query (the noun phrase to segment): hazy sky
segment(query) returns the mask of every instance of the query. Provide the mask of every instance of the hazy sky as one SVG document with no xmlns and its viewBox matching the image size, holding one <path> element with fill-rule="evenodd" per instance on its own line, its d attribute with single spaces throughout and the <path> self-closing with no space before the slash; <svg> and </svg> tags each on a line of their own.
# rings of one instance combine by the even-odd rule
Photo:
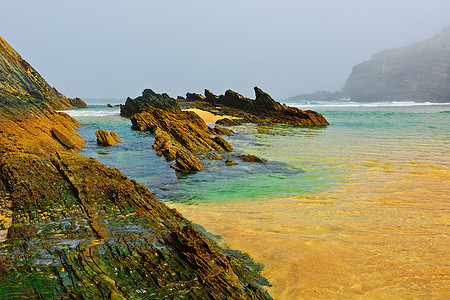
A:
<svg viewBox="0 0 450 300">
<path fill-rule="evenodd" d="M 0 35 L 18 51 L 50 84 L 69 97 L 123 99 L 140 95 L 143 89 L 150 88 L 159 93 L 165 92 L 174 97 L 191 92 L 203 93 L 205 87 L 219 95 L 229 88 L 253 98 L 253 87 L 257 86 L 279 99 L 317 90 L 340 90 L 355 64 L 369 59 L 371 55 L 384 49 L 398 47 L 431 37 L 450 24 L 450 0 L 222 0 L 167 0 L 163 1 L 139 0 L 116 1 L 112 0 L 78 0 L 74 1 L 50 0 L 2 1 L 0 19 Z"/>
</svg>

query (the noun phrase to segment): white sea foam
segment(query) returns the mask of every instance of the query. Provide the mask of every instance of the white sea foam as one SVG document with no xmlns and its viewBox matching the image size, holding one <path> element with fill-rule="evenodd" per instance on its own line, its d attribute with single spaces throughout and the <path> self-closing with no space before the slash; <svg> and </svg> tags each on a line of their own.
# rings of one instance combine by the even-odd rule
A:
<svg viewBox="0 0 450 300">
<path fill-rule="evenodd" d="M 71 110 L 63 111 L 66 113 L 75 118 L 78 117 L 90 117 L 88 116 L 97 117 L 112 116 L 116 116 L 120 115 L 120 111 L 116 109 L 100 109 L 102 110 L 96 109 L 73 109 L 75 110 Z"/>
<path fill-rule="evenodd" d="M 402 101 L 394 101 L 372 102 L 358 102 L 343 100 L 337 100 L 335 101 L 302 101 L 287 103 L 287 105 L 300 108 L 302 109 L 307 108 L 333 107 L 337 108 L 342 107 L 342 108 L 349 107 L 403 107 L 426 106 L 449 106 L 450 103 L 440 103 L 424 102 Z"/>
</svg>

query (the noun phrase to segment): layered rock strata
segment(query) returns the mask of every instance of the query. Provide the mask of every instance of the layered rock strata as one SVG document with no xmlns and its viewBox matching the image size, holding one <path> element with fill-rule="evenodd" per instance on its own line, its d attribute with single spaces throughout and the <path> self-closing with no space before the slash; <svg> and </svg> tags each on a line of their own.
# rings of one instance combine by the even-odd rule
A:
<svg viewBox="0 0 450 300">
<path fill-rule="evenodd" d="M 80 98 L 68 99 L 48 84 L 33 67 L 16 52 L 4 39 L 0 37 L 0 91 L 3 95 L 3 98 L 8 98 L 8 103 L 17 106 L 25 106 L 30 107 L 33 102 L 39 104 L 41 110 L 47 108 L 58 110 L 69 109 L 76 107 L 86 107 L 86 104 Z M 6 106 L 4 102 L 0 101 L 0 105 Z"/>
<path fill-rule="evenodd" d="M 169 208 L 159 201 L 143 186 L 125 176 L 116 169 L 103 166 L 96 159 L 79 156 L 75 152 L 84 146 L 84 142 L 75 130 L 79 124 L 67 115 L 54 110 L 65 106 L 64 101 L 48 96 L 51 91 L 39 85 L 33 86 L 36 73 L 30 71 L 31 78 L 20 78 L 23 85 L 21 91 L 14 73 L 5 73 L 4 61 L 13 66 L 16 56 L 2 50 L 0 54 L 2 63 L 2 87 L 8 87 L 0 89 L 0 221 L 0 299 L 232 299 L 271 299 L 261 290 L 254 276 L 258 274 L 244 266 L 245 262 L 227 254 L 196 229 L 175 210 Z M 18 92 L 13 94 L 11 86 Z"/>
<path fill-rule="evenodd" d="M 276 101 L 268 94 L 255 86 L 255 99 L 249 99 L 231 90 L 227 90 L 224 95 L 217 96 L 208 90 L 205 90 L 205 101 L 196 100 L 187 105 L 210 111 L 216 114 L 236 117 L 239 119 L 233 119 L 225 118 L 217 121 L 218 124 L 230 126 L 237 125 L 242 123 L 271 124 L 288 124 L 298 126 L 325 126 L 329 125 L 328 121 L 320 114 L 314 111 L 308 110 L 304 111 L 294 107 L 287 106 Z"/>
<path fill-rule="evenodd" d="M 10 204 L 8 208 L 12 213 L 12 223 L 8 229 L 8 238 L 0 246 L 0 299 L 20 298 L 27 299 L 53 298 L 102 299 L 262 299 L 269 298 L 255 285 L 252 273 L 237 260 L 225 254 L 206 238 L 175 210 L 169 209 L 155 198 L 146 188 L 120 173 L 117 169 L 105 167 L 96 160 L 65 152 L 59 152 L 45 158 L 30 154 L 14 152 L 0 156 L 0 198 L 8 199 Z"/>
<path fill-rule="evenodd" d="M 98 145 L 107 146 L 112 146 L 116 144 L 121 142 L 121 140 L 117 133 L 113 131 L 110 132 L 102 129 L 100 129 L 95 132 L 95 134 L 97 139 L 97 143 Z"/>
<path fill-rule="evenodd" d="M 208 126 L 196 113 L 189 111 L 182 111 L 178 105 L 175 99 L 168 99 L 163 95 L 157 94 L 150 90 L 145 90 L 142 96 L 137 98 L 134 103 L 130 98 L 121 108 L 122 115 L 128 115 L 128 112 L 134 111 L 130 118 L 134 128 L 143 131 L 149 131 L 155 134 L 155 141 L 152 148 L 156 150 L 159 156 L 163 156 L 169 161 L 176 161 L 171 166 L 178 170 L 188 170 L 199 171 L 203 169 L 203 164 L 199 158 L 204 156 L 212 151 L 225 152 L 229 152 L 233 151 L 233 147 L 220 135 L 231 135 L 232 131 L 226 129 L 219 126 L 212 128 Z M 165 104 L 170 102 L 170 106 Z"/>
</svg>

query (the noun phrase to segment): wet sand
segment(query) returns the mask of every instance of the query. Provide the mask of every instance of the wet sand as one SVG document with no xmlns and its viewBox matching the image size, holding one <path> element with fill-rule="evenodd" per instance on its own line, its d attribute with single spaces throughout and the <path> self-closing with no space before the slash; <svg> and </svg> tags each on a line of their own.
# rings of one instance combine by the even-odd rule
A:
<svg viewBox="0 0 450 300">
<path fill-rule="evenodd" d="M 222 237 L 221 243 L 248 253 L 257 261 L 266 265 L 262 273 L 273 285 L 266 290 L 276 299 L 429 299 L 450 299 L 450 291 L 450 181 L 449 154 L 444 146 L 439 148 L 440 140 L 404 135 L 401 139 L 387 131 L 375 138 L 363 132 L 359 135 L 337 136 L 332 132 L 332 138 L 317 134 L 311 137 L 311 143 L 303 143 L 301 148 L 294 148 L 295 139 L 280 138 L 276 147 L 268 148 L 265 157 L 276 159 L 282 157 L 287 161 L 298 161 L 300 166 L 307 166 L 309 174 L 323 175 L 320 170 L 327 170 L 339 183 L 323 192 L 286 198 L 263 199 L 249 201 L 190 205 L 179 203 L 169 204 L 190 220 L 203 226 L 207 231 Z M 285 149 L 298 149 L 291 152 Z"/>
<path fill-rule="evenodd" d="M 353 183 L 336 190 L 314 196 L 303 196 L 254 202 L 206 205 L 171 204 L 191 221 L 202 225 L 210 232 L 223 237 L 222 242 L 233 248 L 247 252 L 255 259 L 265 265 L 263 272 L 273 286 L 267 289 L 275 299 L 318 299 L 337 298 L 341 299 L 398 298 L 444 299 L 450 295 L 450 266 L 449 261 L 450 241 L 448 237 L 450 216 L 450 177 L 447 169 L 422 166 L 420 173 L 408 175 L 377 170 L 377 181 L 361 183 Z"/>
<path fill-rule="evenodd" d="M 193 109 L 186 109 L 184 110 L 191 111 L 192 111 L 199 115 L 205 122 L 206 123 L 213 123 L 220 119 L 225 118 L 234 118 L 230 116 L 216 115 L 210 112 L 198 109 L 191 108 Z"/>
</svg>

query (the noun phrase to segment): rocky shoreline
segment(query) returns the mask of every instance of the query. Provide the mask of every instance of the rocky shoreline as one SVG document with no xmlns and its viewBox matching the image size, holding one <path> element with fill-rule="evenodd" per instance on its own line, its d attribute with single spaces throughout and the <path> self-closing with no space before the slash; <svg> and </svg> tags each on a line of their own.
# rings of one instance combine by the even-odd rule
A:
<svg viewBox="0 0 450 300">
<path fill-rule="evenodd" d="M 83 139 L 75 130 L 81 125 L 67 114 L 55 111 L 84 105 L 80 99 L 70 101 L 47 84 L 43 78 L 4 41 L 0 38 L 0 195 L 2 226 L 6 236 L 0 244 L 0 299 L 48 299 L 52 298 L 99 299 L 167 298 L 176 299 L 271 299 L 255 279 L 259 276 L 256 269 L 252 270 L 244 265 L 245 260 L 236 255 L 230 255 L 207 238 L 176 211 L 159 202 L 145 187 L 127 177 L 114 168 L 107 168 L 94 159 L 81 156 L 75 153 L 85 145 Z"/>
<path fill-rule="evenodd" d="M 175 100 L 166 94 L 158 94 L 150 89 L 144 90 L 141 96 L 134 99 L 128 98 L 124 105 L 120 106 L 121 116 L 130 118 L 134 129 L 142 131 L 149 131 L 155 135 L 155 141 L 152 148 L 156 150 L 159 156 L 164 156 L 167 161 L 176 161 L 170 166 L 179 171 L 201 171 L 203 167 L 202 159 L 223 159 L 226 166 L 236 165 L 237 163 L 221 155 L 227 152 L 234 152 L 233 147 L 221 136 L 229 136 L 233 134 L 232 129 L 219 126 L 209 127 L 201 117 L 188 109 L 197 109 L 225 117 L 214 122 L 226 126 L 236 126 L 244 123 L 269 124 L 285 124 L 297 126 L 325 126 L 330 125 L 323 116 L 313 111 L 303 111 L 297 108 L 289 107 L 273 100 L 270 95 L 255 87 L 255 100 L 249 99 L 229 89 L 224 95 L 217 96 L 205 89 L 205 96 L 188 92 L 185 98 L 179 97 Z M 250 154 L 237 154 L 233 156 L 245 161 L 256 162 L 265 162 L 265 160 Z"/>
</svg>

